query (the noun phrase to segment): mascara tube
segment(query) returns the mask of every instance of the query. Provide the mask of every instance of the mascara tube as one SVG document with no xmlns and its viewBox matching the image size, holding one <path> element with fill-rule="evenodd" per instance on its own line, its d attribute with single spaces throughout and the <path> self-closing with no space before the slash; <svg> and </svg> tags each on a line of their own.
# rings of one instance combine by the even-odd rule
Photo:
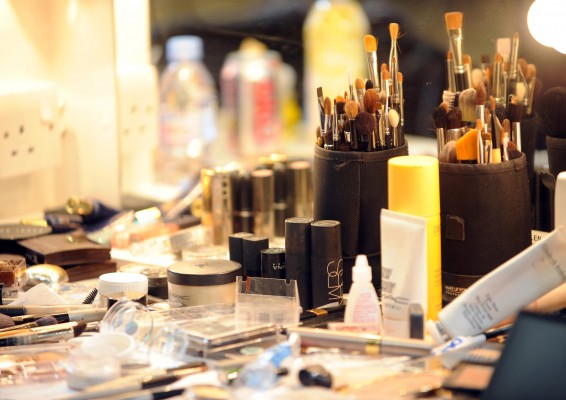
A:
<svg viewBox="0 0 566 400">
<path fill-rule="evenodd" d="M 320 307 L 328 304 L 335 303 L 341 304 L 343 300 L 343 265 L 341 239 L 341 222 L 333 220 L 321 220 L 311 223 L 311 251 L 312 307 Z"/>
<path fill-rule="evenodd" d="M 296 279 L 299 295 L 300 303 L 303 310 L 308 310 L 312 308 L 312 298 L 311 259 L 311 224 L 314 220 L 312 218 L 296 217 L 292 217 L 285 220 L 285 236 L 286 280 Z"/>
<path fill-rule="evenodd" d="M 251 174 L 253 199 L 252 203 L 254 224 L 253 229 L 253 234 L 261 236 L 265 236 L 269 238 L 273 237 L 274 229 L 274 211 L 273 207 L 274 193 L 274 175 L 272 170 L 266 169 L 254 170 Z"/>
</svg>

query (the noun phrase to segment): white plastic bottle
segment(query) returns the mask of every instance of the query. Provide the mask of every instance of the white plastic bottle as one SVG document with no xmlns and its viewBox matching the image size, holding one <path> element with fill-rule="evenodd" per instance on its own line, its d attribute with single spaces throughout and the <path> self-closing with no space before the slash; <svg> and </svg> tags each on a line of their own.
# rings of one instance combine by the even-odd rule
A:
<svg viewBox="0 0 566 400">
<path fill-rule="evenodd" d="M 159 148 L 157 153 L 156 168 L 156 175 L 158 182 L 179 185 L 187 184 L 199 178 L 200 170 L 210 154 L 210 147 L 217 136 L 217 123 L 216 119 L 218 104 L 217 93 L 214 80 L 202 60 L 203 54 L 203 43 L 201 38 L 196 36 L 173 36 L 166 42 L 166 55 L 168 64 L 160 79 L 161 116 Z"/>
<path fill-rule="evenodd" d="M 358 255 L 353 269 L 352 276 L 353 282 L 350 289 L 346 306 L 344 321 L 347 324 L 375 324 L 381 331 L 382 319 L 380 304 L 374 287 L 372 283 L 372 272 L 366 255 Z"/>
</svg>

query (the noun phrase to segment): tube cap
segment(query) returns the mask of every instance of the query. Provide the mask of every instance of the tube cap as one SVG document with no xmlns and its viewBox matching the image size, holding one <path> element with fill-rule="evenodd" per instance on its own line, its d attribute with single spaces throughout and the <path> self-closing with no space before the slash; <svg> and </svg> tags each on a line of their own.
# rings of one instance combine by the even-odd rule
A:
<svg viewBox="0 0 566 400">
<path fill-rule="evenodd" d="M 388 162 L 388 209 L 394 211 L 420 216 L 428 216 L 440 214 L 439 164 L 437 158 L 430 156 L 410 155 L 391 158 Z"/>
<path fill-rule="evenodd" d="M 334 220 L 321 220 L 311 223 L 311 251 L 312 257 L 319 258 L 329 258 L 342 257 L 341 232 L 341 222 Z"/>
<path fill-rule="evenodd" d="M 140 273 L 118 272 L 110 273 L 104 274 L 99 277 L 99 295 L 107 295 L 120 292 L 137 292 L 147 294 L 148 292 L 148 277 L 145 275 Z"/>
<path fill-rule="evenodd" d="M 311 218 L 301 217 L 292 217 L 285 220 L 285 248 L 287 253 L 296 254 L 310 254 L 311 242 L 311 223 L 315 221 Z"/>
<path fill-rule="evenodd" d="M 431 320 L 427 320 L 425 326 L 426 326 L 426 330 L 433 340 L 435 344 L 439 345 L 446 342 L 450 338 L 444 332 L 441 325 L 436 321 Z"/>
</svg>

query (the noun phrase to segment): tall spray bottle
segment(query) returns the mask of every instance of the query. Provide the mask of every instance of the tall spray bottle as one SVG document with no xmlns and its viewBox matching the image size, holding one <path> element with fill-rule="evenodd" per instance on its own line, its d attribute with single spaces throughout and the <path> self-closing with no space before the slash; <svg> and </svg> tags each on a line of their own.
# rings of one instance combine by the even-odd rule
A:
<svg viewBox="0 0 566 400">
<path fill-rule="evenodd" d="M 349 82 L 353 82 L 356 77 L 367 77 L 367 71 L 363 38 L 369 31 L 370 27 L 368 18 L 359 2 L 355 0 L 317 0 L 309 10 L 303 26 L 304 60 L 304 103 L 303 107 L 306 118 L 306 130 L 307 136 L 315 132 L 317 126 L 321 125 L 318 103 L 317 88 L 322 87 L 324 96 L 328 96 L 332 99 L 348 90 Z"/>
<path fill-rule="evenodd" d="M 358 255 L 353 269 L 352 276 L 353 282 L 350 289 L 346 306 L 344 321 L 347 324 L 368 324 L 375 325 L 378 331 L 381 331 L 382 318 L 380 305 L 378 297 L 372 282 L 372 271 L 366 255 Z"/>
</svg>

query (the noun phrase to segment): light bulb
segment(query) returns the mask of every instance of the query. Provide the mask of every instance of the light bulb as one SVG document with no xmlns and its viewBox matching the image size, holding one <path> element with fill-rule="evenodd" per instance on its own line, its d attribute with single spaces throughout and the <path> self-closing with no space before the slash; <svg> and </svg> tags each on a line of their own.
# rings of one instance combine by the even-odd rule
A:
<svg viewBox="0 0 566 400">
<path fill-rule="evenodd" d="M 530 33 L 537 41 L 545 46 L 554 47 L 560 39 L 561 23 L 559 19 L 562 11 L 562 6 L 559 0 L 535 0 L 530 7 L 527 16 L 527 23 Z"/>
</svg>

